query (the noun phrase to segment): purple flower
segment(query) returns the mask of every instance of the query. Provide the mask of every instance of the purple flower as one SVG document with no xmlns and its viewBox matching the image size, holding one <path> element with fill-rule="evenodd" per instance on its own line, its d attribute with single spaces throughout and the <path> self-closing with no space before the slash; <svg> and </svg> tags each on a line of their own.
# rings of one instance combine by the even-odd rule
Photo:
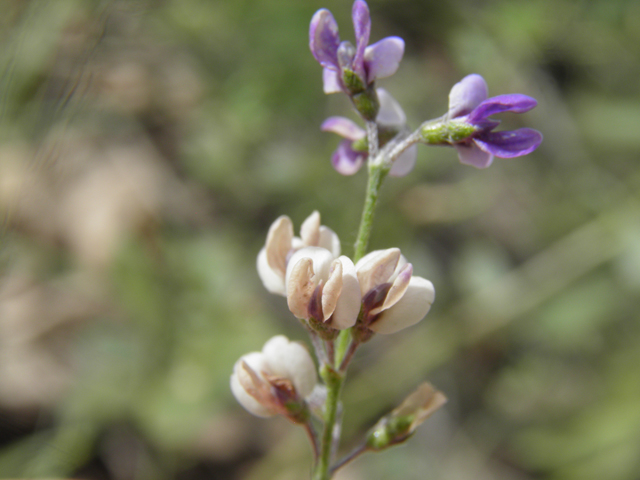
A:
<svg viewBox="0 0 640 480">
<path fill-rule="evenodd" d="M 451 123 L 460 122 L 474 127 L 475 131 L 469 136 L 453 143 L 457 151 L 461 162 L 479 168 L 486 168 L 491 164 L 494 157 L 511 158 L 525 155 L 535 150 L 542 141 L 542 134 L 534 129 L 524 128 L 513 131 L 492 131 L 498 126 L 499 122 L 488 118 L 492 115 L 508 111 L 518 113 L 523 113 L 532 109 L 537 105 L 537 101 L 529 96 L 518 94 L 509 94 L 488 98 L 488 89 L 485 81 L 479 74 L 471 74 L 464 78 L 452 88 L 449 97 L 449 110 L 447 116 Z"/>
<path fill-rule="evenodd" d="M 334 116 L 327 118 L 321 126 L 321 130 L 336 133 L 345 139 L 339 145 L 332 157 L 332 164 L 337 171 L 344 175 L 353 175 L 362 167 L 368 155 L 365 130 L 347 118 Z M 398 102 L 385 90 L 380 88 L 376 90 L 380 103 L 380 108 L 376 120 L 378 126 L 381 146 L 406 127 L 406 117 Z M 413 145 L 403 152 L 393 164 L 389 174 L 398 177 L 406 175 L 412 170 L 415 164 L 417 153 L 417 146 Z"/>
<path fill-rule="evenodd" d="M 371 23 L 367 4 L 362 0 L 356 0 L 353 5 L 352 13 L 356 42 L 355 48 L 349 41 L 340 41 L 337 24 L 331 12 L 326 9 L 318 10 L 313 16 L 310 26 L 310 49 L 315 58 L 323 66 L 323 78 L 324 92 L 328 94 L 342 91 L 350 95 L 355 94 L 363 90 L 377 78 L 388 77 L 396 72 L 404 52 L 404 41 L 398 37 L 388 37 L 368 47 Z M 349 78 L 349 84 L 345 83 L 345 77 Z M 357 80 L 353 79 L 351 74 L 355 74 Z"/>
</svg>

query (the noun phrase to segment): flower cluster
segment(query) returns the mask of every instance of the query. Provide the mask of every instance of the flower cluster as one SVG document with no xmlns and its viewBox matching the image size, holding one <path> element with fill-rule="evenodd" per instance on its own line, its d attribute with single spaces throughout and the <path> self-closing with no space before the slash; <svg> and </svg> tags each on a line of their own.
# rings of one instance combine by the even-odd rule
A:
<svg viewBox="0 0 640 480">
<path fill-rule="evenodd" d="M 368 47 L 371 27 L 371 23 L 368 5 L 363 0 L 356 0 L 353 5 L 352 16 L 356 41 L 355 47 L 348 41 L 340 41 L 337 24 L 331 12 L 325 9 L 318 10 L 311 20 L 309 38 L 310 50 L 316 59 L 323 67 L 323 81 L 325 93 L 343 92 L 349 95 L 357 94 L 363 91 L 377 79 L 393 75 L 397 69 L 404 53 L 404 41 L 398 37 L 388 37 Z"/>
<path fill-rule="evenodd" d="M 385 89 L 375 87 L 376 80 L 396 73 L 404 53 L 404 41 L 397 37 L 387 37 L 369 46 L 371 23 L 367 4 L 362 0 L 355 0 L 352 11 L 356 45 L 340 39 L 337 23 L 329 10 L 321 9 L 312 18 L 309 34 L 310 51 L 323 68 L 323 86 L 326 93 L 342 92 L 347 95 L 364 123 L 364 129 L 348 118 L 334 116 L 325 120 L 320 129 L 343 137 L 331 160 L 333 167 L 342 175 L 354 175 L 367 162 L 369 178 L 361 223 L 353 259 L 341 254 L 341 245 L 337 233 L 321 224 L 320 214 L 315 210 L 302 224 L 297 237 L 290 217 L 281 216 L 270 226 L 265 244 L 257 256 L 257 270 L 262 283 L 269 292 L 285 297 L 290 311 L 309 331 L 324 385 L 319 385 L 314 362 L 305 347 L 279 335 L 268 341 L 261 351 L 244 355 L 235 364 L 231 378 L 231 389 L 238 402 L 253 414 L 264 417 L 281 415 L 305 427 L 312 443 L 315 461 L 313 479 L 329 480 L 336 469 L 365 451 L 379 451 L 406 440 L 425 419 L 446 402 L 446 397 L 427 383 L 423 384 L 400 405 L 371 429 L 363 443 L 344 459 L 331 466 L 333 456 L 338 447 L 340 427 L 340 392 L 350 362 L 359 346 L 377 334 L 392 334 L 419 322 L 427 315 L 435 298 L 434 286 L 428 279 L 413 275 L 413 268 L 397 247 L 367 252 L 373 214 L 383 180 L 388 176 L 406 176 L 416 164 L 417 143 L 455 147 L 461 163 L 481 168 L 489 166 L 495 157 L 510 158 L 528 154 L 541 144 L 542 134 L 526 127 L 511 131 L 494 131 L 500 122 L 490 117 L 503 112 L 524 113 L 537 106 L 536 100 L 521 93 L 488 97 L 488 85 L 479 74 L 468 75 L 450 90 L 448 112 L 441 117 L 423 123 L 414 132 L 408 127 L 406 115 L 399 104 Z M 324 428 L 320 436 L 315 431 L 319 420 Z"/>
<path fill-rule="evenodd" d="M 341 330 L 353 327 L 359 320 L 359 326 L 367 331 L 385 334 L 393 333 L 419 322 L 428 312 L 435 296 L 434 287 L 428 280 L 412 275 L 413 269 L 397 248 L 373 251 L 355 264 L 347 256 L 340 256 L 339 239 L 331 229 L 321 226 L 319 212 L 313 212 L 303 223 L 300 237 L 293 237 L 292 221 L 285 216 L 279 218 L 271 225 L 265 246 L 259 253 L 257 262 L 259 275 L 268 291 L 286 296 L 289 309 L 297 318 L 310 321 L 311 325 L 325 333 L 332 330 Z"/>
<path fill-rule="evenodd" d="M 393 75 L 397 71 L 404 52 L 404 41 L 398 37 L 388 37 L 368 47 L 371 21 L 368 8 L 364 0 L 356 0 L 353 6 L 352 16 L 356 38 L 356 46 L 340 39 L 335 19 L 328 10 L 322 9 L 315 13 L 310 26 L 310 50 L 323 68 L 323 83 L 325 93 L 345 92 L 351 98 L 357 111 L 364 120 L 375 123 L 380 137 L 380 148 L 391 142 L 398 145 L 398 158 L 390 158 L 388 167 L 392 176 L 404 176 L 412 170 L 416 159 L 415 143 L 419 141 L 431 145 L 449 145 L 455 148 L 462 163 L 484 169 L 492 163 L 494 157 L 511 158 L 528 154 L 535 150 L 543 140 L 540 132 L 529 128 L 499 132 L 493 131 L 499 122 L 488 117 L 503 112 L 523 113 L 535 107 L 537 103 L 533 98 L 518 93 L 488 98 L 488 88 L 483 78 L 477 74 L 468 75 L 452 88 L 449 99 L 449 110 L 443 118 L 424 123 L 415 134 L 409 136 L 404 113 L 399 105 L 384 89 L 374 88 L 375 80 Z M 347 118 L 330 117 L 321 126 L 322 130 L 336 133 L 344 138 L 332 158 L 333 167 L 342 175 L 351 175 L 357 172 L 368 158 L 366 131 Z M 370 162 L 377 160 L 369 157 Z"/>
</svg>

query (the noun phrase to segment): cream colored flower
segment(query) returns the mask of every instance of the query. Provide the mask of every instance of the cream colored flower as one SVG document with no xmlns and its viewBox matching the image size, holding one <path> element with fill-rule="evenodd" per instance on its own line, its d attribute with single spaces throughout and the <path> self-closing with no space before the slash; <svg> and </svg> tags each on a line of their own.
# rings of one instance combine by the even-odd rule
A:
<svg viewBox="0 0 640 480">
<path fill-rule="evenodd" d="M 307 349 L 302 345 L 296 342 L 292 342 L 284 336 L 278 335 L 266 342 L 261 352 L 251 352 L 241 357 L 234 366 L 234 370 L 230 380 L 232 393 L 241 405 L 252 414 L 262 417 L 268 417 L 278 414 L 291 416 L 291 404 L 304 405 L 304 400 L 313 390 L 317 383 L 317 376 L 314 363 Z"/>
<path fill-rule="evenodd" d="M 312 246 L 327 249 L 336 259 L 340 254 L 340 242 L 338 236 L 329 228 L 320 224 L 320 214 L 315 210 L 302 224 L 299 237 L 295 237 L 293 231 L 293 224 L 289 216 L 281 216 L 271 225 L 267 237 L 265 247 L 261 249 L 257 258 L 257 267 L 258 273 L 265 287 L 269 292 L 286 296 L 286 290 L 285 277 L 289 260 L 296 251 L 302 248 Z"/>
<path fill-rule="evenodd" d="M 286 273 L 286 287 L 288 306 L 291 311 L 297 318 L 306 319 L 312 318 L 333 329 L 344 329 L 352 327 L 356 322 L 361 305 L 360 287 L 357 277 L 355 266 L 351 260 L 345 256 L 335 257 L 329 250 L 319 247 L 306 247 L 294 253 L 289 262 Z"/>
<path fill-rule="evenodd" d="M 357 262 L 356 266 L 365 312 L 364 321 L 366 327 L 377 333 L 390 334 L 418 323 L 428 312 L 435 298 L 435 291 L 432 283 L 422 277 L 412 276 L 413 268 L 401 254 L 399 248 L 373 251 Z"/>
</svg>

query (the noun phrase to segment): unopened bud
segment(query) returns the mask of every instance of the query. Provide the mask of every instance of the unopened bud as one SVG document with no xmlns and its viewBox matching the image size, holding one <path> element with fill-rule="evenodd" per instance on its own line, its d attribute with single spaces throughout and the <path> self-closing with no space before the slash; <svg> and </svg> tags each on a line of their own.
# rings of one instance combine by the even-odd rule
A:
<svg viewBox="0 0 640 480">
<path fill-rule="evenodd" d="M 407 397 L 400 406 L 395 409 L 388 415 L 382 418 L 368 433 L 366 443 L 368 449 L 378 451 L 406 441 L 424 421 L 447 401 L 443 393 L 434 389 L 429 383 L 425 382 L 419 386 L 417 390 Z"/>
<path fill-rule="evenodd" d="M 422 143 L 430 145 L 449 145 L 460 142 L 474 135 L 477 131 L 477 127 L 471 124 L 459 121 L 452 121 L 448 122 L 426 123 L 419 128 Z"/>
</svg>

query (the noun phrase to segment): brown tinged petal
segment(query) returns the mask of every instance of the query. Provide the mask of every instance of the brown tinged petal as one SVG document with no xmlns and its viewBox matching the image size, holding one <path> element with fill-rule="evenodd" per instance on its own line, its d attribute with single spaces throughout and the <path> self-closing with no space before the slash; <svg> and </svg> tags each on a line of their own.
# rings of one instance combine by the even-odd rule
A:
<svg viewBox="0 0 640 480">
<path fill-rule="evenodd" d="M 370 314 L 374 315 L 395 305 L 403 297 L 409 286 L 412 277 L 413 269 L 412 264 L 406 264 L 400 271 L 391 286 L 387 294 L 383 303 L 380 307 L 371 310 Z"/>
<path fill-rule="evenodd" d="M 390 248 L 390 249 L 373 252 L 362 258 L 356 265 L 358 278 L 363 296 L 373 288 L 381 284 L 388 282 L 395 270 L 401 255 L 399 248 Z"/>
<path fill-rule="evenodd" d="M 289 309 L 297 318 L 306 319 L 309 317 L 308 310 L 308 306 L 314 293 L 316 286 L 314 282 L 315 274 L 313 268 L 313 259 L 306 257 L 300 259 L 294 266 L 289 275 L 287 283 L 287 301 Z"/>
<path fill-rule="evenodd" d="M 421 277 L 414 276 L 410 278 L 409 284 L 401 298 L 391 307 L 382 311 L 374 321 L 368 325 L 369 329 L 380 334 L 391 334 L 415 324 L 422 320 L 428 312 L 435 298 L 435 291 L 432 283 Z"/>
<path fill-rule="evenodd" d="M 293 225 L 291 219 L 287 216 L 282 215 L 274 221 L 269 230 L 266 242 L 266 256 L 268 264 L 271 268 L 279 273 L 284 277 L 286 272 L 287 261 L 287 257 L 292 247 L 293 234 Z"/>
<path fill-rule="evenodd" d="M 343 273 L 342 263 L 337 259 L 332 262 L 329 278 L 323 288 L 322 293 L 322 303 L 323 321 L 328 320 L 334 312 L 343 287 L 343 281 L 342 277 Z"/>
</svg>

